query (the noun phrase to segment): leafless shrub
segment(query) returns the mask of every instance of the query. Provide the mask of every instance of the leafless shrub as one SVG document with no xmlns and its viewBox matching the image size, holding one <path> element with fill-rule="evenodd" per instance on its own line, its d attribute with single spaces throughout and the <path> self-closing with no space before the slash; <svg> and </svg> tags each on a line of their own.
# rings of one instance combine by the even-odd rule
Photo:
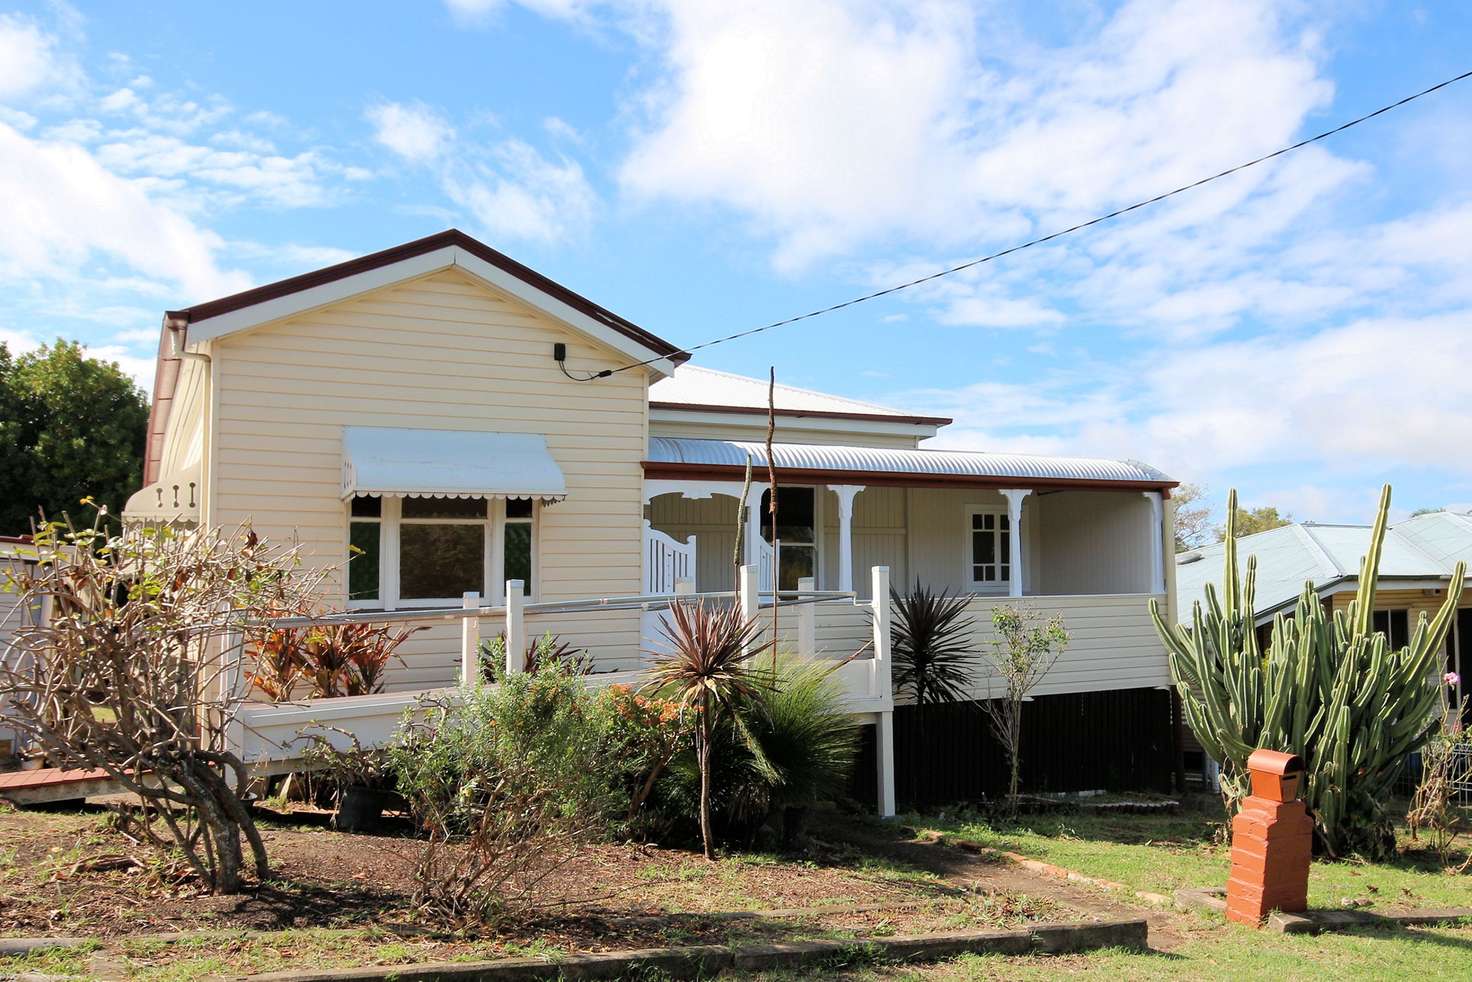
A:
<svg viewBox="0 0 1472 982">
<path fill-rule="evenodd" d="M 245 766 L 226 741 L 243 699 L 241 622 L 267 612 L 292 608 L 315 589 L 323 573 L 304 573 L 296 549 L 273 549 L 246 527 L 227 534 L 214 529 L 144 528 L 109 537 L 104 530 L 104 511 L 90 529 L 51 522 L 34 535 L 39 563 L 10 573 L 7 588 L 22 593 L 21 602 L 46 612 L 40 623 L 22 629 L 13 641 L 21 656 L 0 662 L 0 690 L 24 745 L 56 766 L 100 770 L 142 801 L 143 820 L 132 826 L 155 847 L 177 851 L 213 890 L 228 894 L 242 887 L 243 837 L 249 845 L 258 879 L 269 874 L 264 845 L 235 789 L 245 787 Z"/>
</svg>

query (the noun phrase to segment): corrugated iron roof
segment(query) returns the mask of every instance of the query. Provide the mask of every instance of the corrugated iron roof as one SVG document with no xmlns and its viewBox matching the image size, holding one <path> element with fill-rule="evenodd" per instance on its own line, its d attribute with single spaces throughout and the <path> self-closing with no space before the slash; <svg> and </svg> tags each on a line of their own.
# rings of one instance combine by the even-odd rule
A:
<svg viewBox="0 0 1472 982">
<path fill-rule="evenodd" d="M 1021 482 L 1114 482 L 1168 486 L 1174 483 L 1165 474 L 1143 463 L 1105 459 L 947 450 L 901 449 L 803 444 L 773 444 L 774 466 L 783 469 L 988 479 L 1015 479 Z M 686 438 L 651 437 L 650 462 L 715 467 L 744 467 L 749 456 L 755 467 L 766 467 L 767 459 L 763 443 Z"/>
<path fill-rule="evenodd" d="M 768 381 L 692 365 L 687 363 L 676 368 L 673 374 L 652 383 L 649 392 L 651 402 L 699 406 L 742 407 L 765 414 L 768 404 Z M 903 410 L 778 383 L 774 392 L 776 409 L 780 410 L 888 416 L 907 415 Z"/>
<path fill-rule="evenodd" d="M 1357 579 L 1361 560 L 1370 547 L 1371 526 L 1297 523 L 1238 539 L 1238 568 L 1244 574 L 1249 556 L 1257 558 L 1256 611 L 1259 618 L 1295 602 L 1307 582 L 1312 581 L 1316 590 Z M 1380 580 L 1431 581 L 1448 579 L 1459 559 L 1472 566 L 1472 517 L 1449 512 L 1420 515 L 1388 528 L 1381 552 Z M 1224 546 L 1219 543 L 1177 556 L 1177 619 L 1182 623 L 1191 623 L 1193 603 L 1204 602 L 1206 583 L 1221 585 L 1223 570 Z"/>
</svg>

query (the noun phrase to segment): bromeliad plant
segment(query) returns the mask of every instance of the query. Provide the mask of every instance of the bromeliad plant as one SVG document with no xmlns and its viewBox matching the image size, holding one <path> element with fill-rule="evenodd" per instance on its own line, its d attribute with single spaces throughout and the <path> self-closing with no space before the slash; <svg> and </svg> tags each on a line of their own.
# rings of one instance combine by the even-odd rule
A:
<svg viewBox="0 0 1472 982">
<path fill-rule="evenodd" d="M 1440 660 L 1446 636 L 1461 598 L 1465 568 L 1459 563 L 1451 578 L 1445 601 L 1433 619 L 1422 613 L 1408 645 L 1397 650 L 1371 625 L 1379 564 L 1392 490 L 1385 486 L 1368 553 L 1362 560 L 1357 595 L 1348 608 L 1329 615 L 1311 583 L 1306 584 L 1292 616 L 1277 615 L 1266 651 L 1259 649 L 1254 617 L 1255 556 L 1249 558 L 1244 576 L 1239 574 L 1235 536 L 1236 494 L 1229 495 L 1222 591 L 1206 586 L 1206 603 L 1195 605 L 1191 626 L 1167 625 L 1155 600 L 1150 601 L 1151 615 L 1167 649 L 1171 670 L 1191 728 L 1206 751 L 1223 763 L 1223 793 L 1234 807 L 1246 792 L 1246 757 L 1258 747 L 1301 755 L 1307 766 L 1305 798 L 1314 817 L 1318 846 L 1331 857 L 1359 853 L 1375 859 L 1394 851 L 1393 826 L 1384 804 L 1406 756 L 1424 747 L 1440 726 Z"/>
</svg>

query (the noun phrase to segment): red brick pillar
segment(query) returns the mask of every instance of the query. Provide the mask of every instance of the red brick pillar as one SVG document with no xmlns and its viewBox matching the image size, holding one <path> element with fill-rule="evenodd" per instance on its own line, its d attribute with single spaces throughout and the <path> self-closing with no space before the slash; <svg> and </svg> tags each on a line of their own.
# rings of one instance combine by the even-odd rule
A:
<svg viewBox="0 0 1472 982">
<path fill-rule="evenodd" d="M 1307 908 L 1307 885 L 1311 856 L 1313 823 L 1297 796 L 1304 768 L 1301 758 L 1271 750 L 1257 750 L 1248 759 L 1252 791 L 1232 823 L 1231 868 L 1227 896 L 1227 918 L 1258 927 L 1270 911 L 1301 912 Z"/>
</svg>

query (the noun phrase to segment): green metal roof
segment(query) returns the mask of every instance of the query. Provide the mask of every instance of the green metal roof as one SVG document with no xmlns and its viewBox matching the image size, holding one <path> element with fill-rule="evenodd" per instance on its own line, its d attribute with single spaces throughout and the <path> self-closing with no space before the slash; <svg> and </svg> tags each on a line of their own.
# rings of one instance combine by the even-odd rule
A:
<svg viewBox="0 0 1472 982">
<path fill-rule="evenodd" d="M 1248 556 L 1257 556 L 1256 613 L 1260 620 L 1295 602 L 1307 582 L 1312 581 L 1316 590 L 1324 591 L 1337 584 L 1358 579 L 1359 565 L 1370 544 L 1372 526 L 1297 523 L 1238 539 L 1238 569 L 1245 573 Z M 1472 515 L 1439 511 L 1415 517 L 1387 529 L 1380 566 L 1380 580 L 1425 581 L 1448 580 L 1458 560 L 1472 566 Z M 1219 543 L 1176 556 L 1177 617 L 1181 623 L 1191 623 L 1193 604 L 1204 601 L 1204 586 L 1209 582 L 1219 586 L 1223 576 L 1224 546 Z"/>
</svg>

